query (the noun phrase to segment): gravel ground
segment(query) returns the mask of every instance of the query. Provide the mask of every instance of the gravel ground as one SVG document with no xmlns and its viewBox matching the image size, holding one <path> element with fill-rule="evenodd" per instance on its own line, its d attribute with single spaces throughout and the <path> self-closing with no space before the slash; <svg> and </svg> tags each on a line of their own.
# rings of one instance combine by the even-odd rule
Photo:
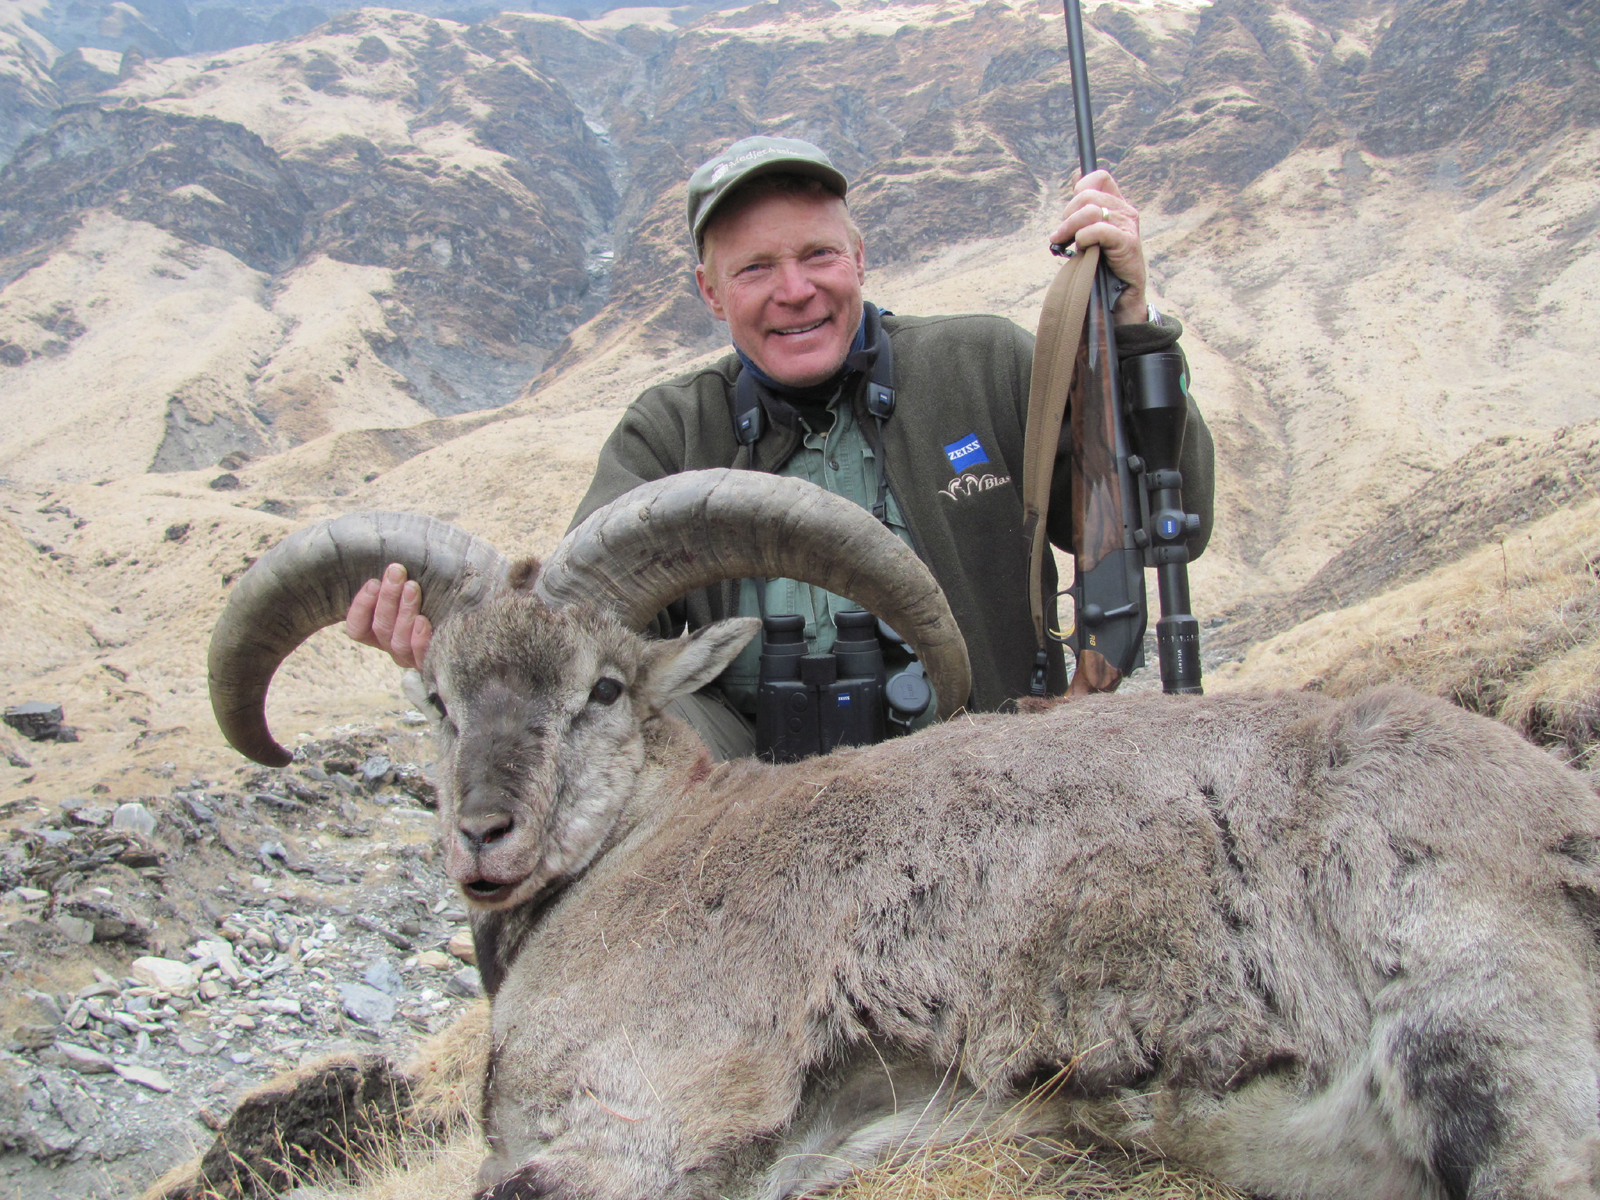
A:
<svg viewBox="0 0 1600 1200">
<path fill-rule="evenodd" d="M 193 779 L 163 794 L 112 807 L 89 797 L 36 798 L 10 814 L 10 842 L 0 852 L 0 960 L 6 979 L 0 1023 L 0 1198 L 78 1200 L 135 1194 L 171 1166 L 202 1150 L 242 1093 L 280 1072 L 340 1050 L 379 1051 L 403 1060 L 418 1038 L 445 1028 L 480 991 L 462 902 L 433 862 L 433 787 L 425 775 L 422 717 L 408 712 L 390 724 L 340 728 L 324 741 L 306 743 L 282 772 L 241 767 L 229 781 Z"/>
</svg>

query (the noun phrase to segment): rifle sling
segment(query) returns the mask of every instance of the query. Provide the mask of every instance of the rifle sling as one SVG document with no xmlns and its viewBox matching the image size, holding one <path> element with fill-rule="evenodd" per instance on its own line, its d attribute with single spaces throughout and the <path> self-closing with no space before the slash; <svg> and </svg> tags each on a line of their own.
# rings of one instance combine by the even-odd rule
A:
<svg viewBox="0 0 1600 1200">
<path fill-rule="evenodd" d="M 1092 246 L 1063 263 L 1048 290 L 1041 310 L 1032 364 L 1023 464 L 1024 534 L 1030 541 L 1029 601 L 1039 650 L 1046 648 L 1045 603 L 1042 584 L 1042 566 L 1048 543 L 1046 532 L 1053 468 L 1099 257 L 1099 246 Z"/>
</svg>

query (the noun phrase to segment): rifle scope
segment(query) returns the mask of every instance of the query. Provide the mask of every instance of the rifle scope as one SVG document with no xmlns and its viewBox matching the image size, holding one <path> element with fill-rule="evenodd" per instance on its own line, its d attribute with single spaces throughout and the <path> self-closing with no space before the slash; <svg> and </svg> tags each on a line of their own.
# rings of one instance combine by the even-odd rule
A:
<svg viewBox="0 0 1600 1200">
<path fill-rule="evenodd" d="M 1143 552 L 1145 566 L 1156 568 L 1162 616 L 1157 623 L 1156 635 L 1163 691 L 1169 694 L 1202 694 L 1198 620 L 1191 613 L 1187 569 L 1189 558 L 1187 537 L 1199 529 L 1200 517 L 1183 511 L 1180 464 L 1187 417 L 1187 395 L 1183 355 L 1171 350 L 1132 357 L 1124 362 L 1123 386 L 1126 409 L 1140 453 L 1130 458 L 1128 467 L 1139 477 L 1140 528 L 1134 532 L 1134 542 Z"/>
</svg>

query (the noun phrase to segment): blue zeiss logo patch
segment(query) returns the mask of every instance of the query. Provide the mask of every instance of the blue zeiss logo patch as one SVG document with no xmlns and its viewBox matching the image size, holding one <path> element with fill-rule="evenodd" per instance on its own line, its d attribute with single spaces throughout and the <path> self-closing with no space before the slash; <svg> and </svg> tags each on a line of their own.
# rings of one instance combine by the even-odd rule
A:
<svg viewBox="0 0 1600 1200">
<path fill-rule="evenodd" d="M 990 462 L 977 436 L 974 432 L 943 447 L 944 451 L 954 471 L 958 474 L 969 468 Z"/>
</svg>

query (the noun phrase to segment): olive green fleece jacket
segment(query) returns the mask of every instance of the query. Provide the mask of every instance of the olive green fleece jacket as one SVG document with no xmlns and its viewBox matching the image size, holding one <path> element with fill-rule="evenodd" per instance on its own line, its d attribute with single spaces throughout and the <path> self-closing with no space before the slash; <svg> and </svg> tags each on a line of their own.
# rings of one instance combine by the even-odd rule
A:
<svg viewBox="0 0 1600 1200">
<path fill-rule="evenodd" d="M 907 523 L 914 548 L 943 588 L 969 648 L 973 680 L 970 708 L 990 712 L 1027 693 L 1036 649 L 1027 588 L 1028 544 L 1023 535 L 1022 468 L 1033 337 L 1007 319 L 989 316 L 907 317 L 884 315 L 883 327 L 893 344 L 897 405 L 883 432 L 889 486 Z M 685 471 L 727 466 L 776 472 L 801 443 L 802 429 L 791 405 L 765 394 L 766 430 L 753 448 L 740 447 L 734 434 L 729 403 L 740 364 L 732 353 L 715 364 L 648 389 L 630 406 L 603 447 L 591 485 L 572 523 L 643 482 Z M 1201 530 L 1190 539 L 1191 556 L 1197 556 L 1209 538 L 1212 520 L 1213 448 L 1211 437 L 1192 402 L 1181 465 L 1186 508 L 1201 515 Z M 664 635 L 738 614 L 736 581 L 693 593 L 667 610 L 657 631 Z M 1071 550 L 1070 422 L 1064 422 L 1053 477 L 1048 533 L 1053 544 Z M 1177 322 L 1165 316 L 1158 322 L 1117 327 L 1119 358 L 1172 348 L 1182 331 Z M 858 422 L 873 427 L 864 405 L 864 377 L 846 380 Z M 1051 642 L 1051 692 L 1065 690 L 1066 676 L 1061 648 Z M 1049 596 L 1057 587 L 1054 568 L 1047 555 L 1044 585 Z M 963 466 L 957 471 L 945 449 L 956 450 Z M 981 450 L 960 455 L 975 437 Z"/>
</svg>

